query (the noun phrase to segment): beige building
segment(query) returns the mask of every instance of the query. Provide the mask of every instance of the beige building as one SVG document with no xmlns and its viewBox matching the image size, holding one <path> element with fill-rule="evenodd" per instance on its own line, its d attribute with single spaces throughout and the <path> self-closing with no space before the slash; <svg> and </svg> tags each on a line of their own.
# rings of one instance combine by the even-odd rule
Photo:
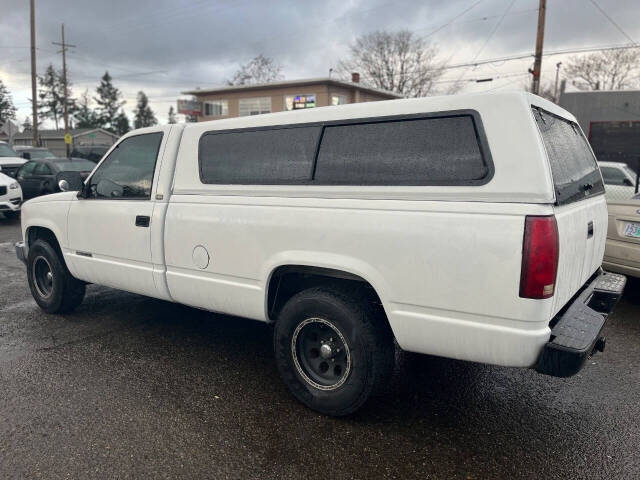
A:
<svg viewBox="0 0 640 480">
<path fill-rule="evenodd" d="M 205 121 L 226 118 L 317 107 L 402 98 L 398 94 L 365 86 L 359 83 L 359 74 L 353 74 L 351 82 L 327 78 L 321 78 L 274 82 L 263 84 L 217 87 L 219 88 L 189 90 L 181 93 L 195 96 L 196 101 L 192 104 L 197 121 Z M 184 109 L 179 107 L 179 113 L 188 113 Z"/>
</svg>

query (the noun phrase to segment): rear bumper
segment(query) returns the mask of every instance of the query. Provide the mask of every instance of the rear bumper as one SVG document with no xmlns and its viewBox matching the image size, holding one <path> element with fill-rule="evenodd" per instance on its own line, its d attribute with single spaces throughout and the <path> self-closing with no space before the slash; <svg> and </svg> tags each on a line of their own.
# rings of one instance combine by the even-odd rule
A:
<svg viewBox="0 0 640 480">
<path fill-rule="evenodd" d="M 600 272 L 583 289 L 553 320 L 550 340 L 544 346 L 535 368 L 540 373 L 561 377 L 568 377 L 577 373 L 583 366 L 585 362 L 596 350 L 604 351 L 605 339 L 600 334 L 608 316 L 614 309 L 621 297 L 627 279 L 622 275 L 605 272 Z"/>
</svg>

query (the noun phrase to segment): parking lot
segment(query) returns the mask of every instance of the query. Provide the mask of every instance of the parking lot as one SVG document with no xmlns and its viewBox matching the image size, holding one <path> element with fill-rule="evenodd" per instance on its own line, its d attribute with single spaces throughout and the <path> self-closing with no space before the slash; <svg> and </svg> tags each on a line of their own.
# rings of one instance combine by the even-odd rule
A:
<svg viewBox="0 0 640 480">
<path fill-rule="evenodd" d="M 271 327 L 257 322 L 214 314 L 92 285 L 83 304 L 72 316 L 43 315 L 30 296 L 23 265 L 15 257 L 11 243 L 20 238 L 19 223 L 0 220 L 0 478 L 387 478 L 639 478 L 640 472 L 640 307 L 638 285 L 633 283 L 606 328 L 607 346 L 577 377 L 563 379 L 546 377 L 531 371 L 498 367 L 399 353 L 397 372 L 387 389 L 351 418 L 329 419 L 310 411 L 293 399 L 281 382 L 272 359 Z"/>
</svg>

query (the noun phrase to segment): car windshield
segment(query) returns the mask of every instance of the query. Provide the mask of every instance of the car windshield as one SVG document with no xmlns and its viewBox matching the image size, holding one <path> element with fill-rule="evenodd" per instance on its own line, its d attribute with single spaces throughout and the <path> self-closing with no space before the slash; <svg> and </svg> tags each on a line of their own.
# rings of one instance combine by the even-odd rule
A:
<svg viewBox="0 0 640 480">
<path fill-rule="evenodd" d="M 79 160 L 77 161 L 66 161 L 56 162 L 56 165 L 60 171 L 69 171 L 84 172 L 93 170 L 96 164 L 92 162 L 83 160 Z"/>
<path fill-rule="evenodd" d="M 0 157 L 19 157 L 19 156 L 9 145 L 0 143 Z"/>
</svg>

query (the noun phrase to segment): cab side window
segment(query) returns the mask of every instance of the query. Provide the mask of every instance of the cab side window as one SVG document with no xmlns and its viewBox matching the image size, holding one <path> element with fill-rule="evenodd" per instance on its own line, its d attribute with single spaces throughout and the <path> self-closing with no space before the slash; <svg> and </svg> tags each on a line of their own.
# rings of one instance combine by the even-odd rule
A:
<svg viewBox="0 0 640 480">
<path fill-rule="evenodd" d="M 38 164 L 34 172 L 35 175 L 50 175 L 53 173 L 52 172 L 49 166 L 43 163 L 42 164 Z"/>
<path fill-rule="evenodd" d="M 91 198 L 114 199 L 150 199 L 154 171 L 163 133 L 159 132 L 132 136 L 122 141 L 109 155 L 91 177 L 89 182 L 87 196 Z"/>
<path fill-rule="evenodd" d="M 37 164 L 36 162 L 27 162 L 18 170 L 17 175 L 18 177 L 22 177 L 29 176 L 33 175 Z"/>
</svg>

